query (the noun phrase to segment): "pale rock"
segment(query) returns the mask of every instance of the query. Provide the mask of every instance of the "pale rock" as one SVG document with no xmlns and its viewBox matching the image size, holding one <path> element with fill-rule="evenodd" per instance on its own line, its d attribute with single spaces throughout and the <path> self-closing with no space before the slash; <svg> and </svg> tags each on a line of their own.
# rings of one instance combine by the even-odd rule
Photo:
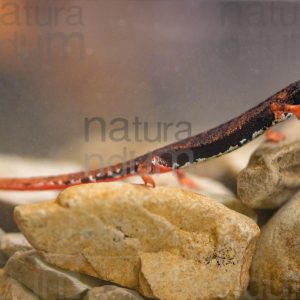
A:
<svg viewBox="0 0 300 300">
<path fill-rule="evenodd" d="M 266 142 L 259 147 L 252 156 L 248 165 L 247 168 L 240 172 L 237 182 L 237 190 L 239 198 L 244 204 L 250 207 L 263 209 L 268 208 L 278 208 L 292 196 L 300 187 L 300 140 L 289 142 L 289 140 L 285 140 L 279 143 L 274 143 Z"/>
<path fill-rule="evenodd" d="M 0 268 L 0 299 L 3 300 L 36 300 L 41 299 L 33 293 L 28 289 L 16 280 L 5 274 L 4 270 Z"/>
<path fill-rule="evenodd" d="M 8 258 L 14 254 L 15 252 L 23 250 L 28 250 L 32 249 L 31 245 L 27 241 L 22 233 L 8 233 L 0 237 L 0 253 L 4 255 L 7 259 Z"/>
<path fill-rule="evenodd" d="M 155 188 L 118 182 L 114 183 L 91 184 L 72 187 L 63 191 L 55 201 L 44 203 L 18 206 L 15 210 L 15 219 L 20 229 L 33 246 L 39 251 L 48 262 L 70 270 L 81 272 L 137 290 L 147 297 L 155 297 L 166 300 L 203 299 L 234 299 L 242 294 L 248 283 L 248 271 L 259 234 L 259 228 L 251 219 L 227 208 L 218 202 L 192 192 L 170 187 L 159 187 Z"/>
<path fill-rule="evenodd" d="M 0 228 L 0 239 L 5 233 L 5 231 L 4 230 Z"/>
<path fill-rule="evenodd" d="M 252 296 L 248 290 L 244 291 L 246 292 L 237 300 L 258 300 L 256 297 Z"/>
<path fill-rule="evenodd" d="M 300 209 L 300 192 L 298 192 L 291 200 L 278 210 L 262 229 L 261 237 L 259 241 L 257 249 L 254 256 L 251 268 L 251 274 L 250 289 L 253 294 L 260 299 L 268 300 L 275 299 L 300 299 Z"/>
<path fill-rule="evenodd" d="M 190 180 L 195 184 L 195 188 L 190 188 L 185 185 L 182 185 L 179 181 L 175 171 L 164 173 L 151 175 L 151 176 L 155 182 L 156 186 L 165 186 L 182 188 L 183 189 L 190 190 L 217 200 L 223 203 L 229 198 L 233 198 L 234 196 L 233 192 L 221 183 L 215 180 L 209 178 L 197 176 L 185 171 L 185 177 Z M 133 184 L 138 184 L 143 182 L 140 176 L 133 176 L 125 179 L 124 178 L 124 182 L 135 183 Z"/>
<path fill-rule="evenodd" d="M 246 215 L 256 221 L 257 221 L 257 215 L 255 211 L 245 205 L 240 201 L 236 197 L 232 191 L 219 181 L 210 178 L 198 176 L 185 171 L 185 177 L 190 180 L 195 184 L 195 188 L 190 188 L 187 186 L 180 183 L 176 174 L 174 171 L 160 174 L 155 174 L 151 176 L 155 182 L 156 186 L 163 186 L 176 187 L 192 191 L 197 193 L 211 198 L 218 201 L 228 207 L 238 212 Z M 128 182 L 136 184 L 143 182 L 140 176 L 133 176 L 125 179 L 124 182 Z"/>
<path fill-rule="evenodd" d="M 252 219 L 257 223 L 258 221 L 258 215 L 256 211 L 242 203 L 242 202 L 235 197 L 231 198 L 228 198 L 223 204 L 227 207 L 235 211 L 247 216 Z"/>
<path fill-rule="evenodd" d="M 1 253 L 0 254 L 0 268 L 2 268 L 5 264 L 7 260 L 7 257 Z"/>
<path fill-rule="evenodd" d="M 300 122 L 296 117 L 292 117 L 292 118 L 285 122 L 281 123 L 278 126 L 278 130 L 275 126 L 275 130 L 277 130 L 281 132 L 285 135 L 288 140 L 299 140 L 300 138 Z"/>
<path fill-rule="evenodd" d="M 145 299 L 136 292 L 132 290 L 127 289 L 111 285 L 105 285 L 103 286 L 94 288 L 90 290 L 84 298 L 83 300 L 141 300 Z"/>
<path fill-rule="evenodd" d="M 14 155 L 0 154 L 0 177 L 21 177 L 44 176 L 73 172 L 82 169 L 80 165 L 72 162 L 62 161 L 53 161 L 45 159 L 39 159 L 27 158 Z M 0 204 L 1 208 L 0 215 L 0 227 L 4 228 L 7 232 L 17 231 L 17 227 L 13 221 L 13 210 L 15 206 L 24 203 L 31 203 L 51 200 L 56 198 L 58 191 L 36 191 L 32 192 L 26 191 L 0 191 Z"/>
<path fill-rule="evenodd" d="M 29 251 L 23 251 L 17 252 L 9 259 L 4 268 L 6 273 L 26 286 L 43 299 L 80 299 L 83 293 L 95 286 L 99 286 L 102 282 L 95 278 L 85 275 L 63 270 L 59 268 L 50 265 L 42 260 L 34 249 Z"/>
</svg>

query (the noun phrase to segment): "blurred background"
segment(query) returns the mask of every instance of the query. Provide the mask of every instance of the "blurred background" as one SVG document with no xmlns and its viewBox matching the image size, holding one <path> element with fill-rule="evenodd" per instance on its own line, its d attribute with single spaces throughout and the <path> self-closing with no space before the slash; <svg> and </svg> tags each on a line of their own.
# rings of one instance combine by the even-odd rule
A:
<svg viewBox="0 0 300 300">
<path fill-rule="evenodd" d="M 136 154 L 176 140 L 179 122 L 189 122 L 192 135 L 216 125 L 238 115 L 300 77 L 300 2 L 258 1 L 143 0 L 34 1 L 20 0 L 16 1 L 0 0 L 0 153 L 28 157 L 61 160 L 73 159 L 83 165 L 87 153 L 99 152 L 104 156 L 123 153 L 125 147 Z M 115 117 L 128 120 L 129 140 L 101 139 L 98 123 L 89 128 L 91 137 L 88 143 L 85 138 L 85 120 L 98 116 L 106 122 L 105 132 L 117 127 L 110 123 Z M 132 123 L 135 117 L 146 123 L 154 141 L 150 142 L 134 137 Z M 167 138 L 158 137 L 159 123 L 172 123 Z"/>
</svg>

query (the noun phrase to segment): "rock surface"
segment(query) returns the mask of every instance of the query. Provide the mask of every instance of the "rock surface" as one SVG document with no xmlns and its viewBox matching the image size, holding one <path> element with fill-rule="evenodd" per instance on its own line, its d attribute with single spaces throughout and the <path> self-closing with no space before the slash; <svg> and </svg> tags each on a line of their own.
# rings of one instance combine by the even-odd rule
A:
<svg viewBox="0 0 300 300">
<path fill-rule="evenodd" d="M 162 299 L 180 300 L 197 298 L 202 299 L 231 299 L 239 296 L 246 288 L 248 281 L 248 271 L 259 234 L 258 226 L 250 219 L 225 207 L 221 204 L 206 197 L 180 189 L 167 187 L 150 188 L 143 185 L 134 185 L 117 182 L 77 186 L 64 190 L 55 201 L 44 203 L 18 206 L 15 210 L 15 219 L 20 229 L 35 248 L 40 251 L 48 262 L 67 269 L 81 272 L 137 290 L 147 297 L 156 297 Z"/>
<path fill-rule="evenodd" d="M 181 185 L 175 172 L 169 172 L 161 174 L 155 174 L 151 176 L 155 182 L 156 186 L 163 186 L 176 187 L 184 189 L 193 191 L 220 201 L 225 203 L 228 198 L 234 198 L 234 193 L 223 184 L 215 180 L 208 178 L 197 176 L 185 171 L 184 176 L 195 184 L 195 188 L 190 188 L 185 185 Z M 140 176 L 133 176 L 125 179 L 124 181 L 130 183 L 139 184 L 143 182 Z"/>
<path fill-rule="evenodd" d="M 0 268 L 0 299 L 3 300 L 36 300 L 40 299 L 39 297 L 35 295 L 28 289 L 16 280 L 6 275 L 4 271 Z"/>
<path fill-rule="evenodd" d="M 260 299 L 300 299 L 300 209 L 300 192 L 299 192 L 273 216 L 263 228 L 256 252 L 255 253 L 251 269 L 251 279 L 250 286 L 252 293 Z"/>
<path fill-rule="evenodd" d="M 299 140 L 300 138 L 300 124 L 299 120 L 295 117 L 293 117 L 287 121 L 283 122 L 276 126 L 280 132 L 281 132 L 290 140 Z"/>
<path fill-rule="evenodd" d="M 7 274 L 23 284 L 43 299 L 81 299 L 82 294 L 93 287 L 101 285 L 101 281 L 95 278 L 85 275 L 63 270 L 56 267 L 51 266 L 43 261 L 37 254 L 35 250 L 31 250 L 29 251 L 21 251 L 14 254 L 7 262 L 4 269 Z"/>
<path fill-rule="evenodd" d="M 178 179 L 175 172 L 167 172 L 167 173 L 151 175 L 151 176 L 155 182 L 156 186 L 165 186 L 176 187 L 192 191 L 197 193 L 211 198 L 218 201 L 231 209 L 248 216 L 256 221 L 257 217 L 256 212 L 247 206 L 237 199 L 233 192 L 223 184 L 216 180 L 191 174 L 185 171 L 185 177 L 190 180 L 195 184 L 195 187 L 193 188 L 181 184 Z M 139 175 L 126 178 L 125 182 L 128 182 L 137 184 L 143 182 Z"/>
<path fill-rule="evenodd" d="M 292 196 L 300 187 L 300 140 L 291 142 L 286 140 L 279 143 L 265 143 L 258 148 L 252 156 L 248 165 L 238 176 L 237 186 L 238 196 L 243 203 L 253 208 L 278 208 Z"/>
<path fill-rule="evenodd" d="M 0 253 L 4 255 L 7 259 L 11 256 L 16 252 L 22 250 L 28 250 L 32 249 L 31 245 L 27 241 L 22 233 L 8 233 L 0 237 Z"/>
<path fill-rule="evenodd" d="M 94 288 L 90 290 L 84 298 L 83 300 L 141 300 L 145 299 L 136 292 L 131 290 L 111 285 L 104 285 L 106 286 L 98 287 Z"/>
</svg>

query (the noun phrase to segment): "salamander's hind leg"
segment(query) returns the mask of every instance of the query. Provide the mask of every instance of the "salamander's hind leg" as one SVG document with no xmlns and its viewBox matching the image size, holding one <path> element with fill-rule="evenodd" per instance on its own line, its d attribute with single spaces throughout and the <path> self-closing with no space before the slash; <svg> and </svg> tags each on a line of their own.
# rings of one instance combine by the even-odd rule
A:
<svg viewBox="0 0 300 300">
<path fill-rule="evenodd" d="M 300 121 L 300 105 L 293 105 L 276 103 L 272 103 L 271 105 L 271 109 L 274 114 L 276 119 L 280 119 L 284 113 L 290 113 L 294 114 Z"/>
<path fill-rule="evenodd" d="M 285 135 L 283 133 L 276 131 L 275 131 L 270 128 L 266 131 L 266 139 L 269 143 L 270 142 L 276 143 L 281 141 L 285 139 Z"/>
<path fill-rule="evenodd" d="M 287 105 L 287 111 L 293 113 L 300 121 L 300 105 Z"/>
<path fill-rule="evenodd" d="M 186 186 L 191 189 L 197 189 L 198 187 L 196 183 L 191 179 L 187 177 L 185 171 L 181 170 L 182 169 L 177 169 L 176 172 L 177 177 L 180 184 Z"/>
</svg>

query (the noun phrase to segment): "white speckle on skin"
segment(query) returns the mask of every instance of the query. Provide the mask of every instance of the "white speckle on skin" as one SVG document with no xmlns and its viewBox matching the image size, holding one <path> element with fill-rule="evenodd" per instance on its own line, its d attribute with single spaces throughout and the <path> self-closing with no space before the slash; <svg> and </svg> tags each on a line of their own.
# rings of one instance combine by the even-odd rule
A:
<svg viewBox="0 0 300 300">
<path fill-rule="evenodd" d="M 202 162 L 208 159 L 205 158 L 199 158 L 195 161 L 200 162 Z"/>
<path fill-rule="evenodd" d="M 281 122 L 289 118 L 294 114 L 290 113 L 286 113 L 288 114 L 283 114 L 281 118 L 277 119 L 276 119 L 272 122 L 272 126 Z"/>
<path fill-rule="evenodd" d="M 215 158 L 227 153 L 234 151 L 235 149 L 239 148 L 239 145 L 234 145 L 236 146 L 232 146 L 228 148 L 225 152 L 220 152 L 220 153 L 210 157 L 206 158 L 199 158 L 195 161 L 200 162 L 201 162 Z"/>
<path fill-rule="evenodd" d="M 228 150 L 224 152 L 224 154 L 235 150 L 235 149 L 239 148 L 239 145 L 234 145 L 236 146 L 231 146 Z M 220 155 L 222 154 L 221 152 Z"/>
<path fill-rule="evenodd" d="M 187 167 L 191 165 L 191 163 L 190 162 L 186 162 L 183 166 L 183 167 Z"/>
<path fill-rule="evenodd" d="M 88 177 L 90 182 L 96 182 L 96 179 L 91 175 Z"/>
<path fill-rule="evenodd" d="M 172 168 L 175 169 L 179 167 L 180 167 L 178 163 L 173 163 Z"/>
<path fill-rule="evenodd" d="M 251 141 L 262 134 L 263 134 L 266 129 L 267 128 L 263 128 L 253 133 L 251 139 L 248 140 L 245 138 L 240 141 L 240 145 L 231 146 L 224 152 L 220 152 L 220 153 L 210 157 L 206 158 L 200 158 L 196 159 L 196 162 L 200 163 L 201 162 L 215 158 L 227 153 L 231 152 L 237 149 L 242 145 L 246 143 Z M 272 126 L 283 121 L 287 119 L 293 115 L 292 113 L 286 113 L 285 115 L 284 113 L 280 119 L 276 119 L 272 122 Z M 189 162 L 186 163 L 186 164 L 179 168 L 181 168 L 186 167 L 192 164 Z"/>
<path fill-rule="evenodd" d="M 264 131 L 262 128 L 261 130 L 254 132 L 252 136 L 252 139 L 254 139 L 262 134 Z"/>
</svg>

